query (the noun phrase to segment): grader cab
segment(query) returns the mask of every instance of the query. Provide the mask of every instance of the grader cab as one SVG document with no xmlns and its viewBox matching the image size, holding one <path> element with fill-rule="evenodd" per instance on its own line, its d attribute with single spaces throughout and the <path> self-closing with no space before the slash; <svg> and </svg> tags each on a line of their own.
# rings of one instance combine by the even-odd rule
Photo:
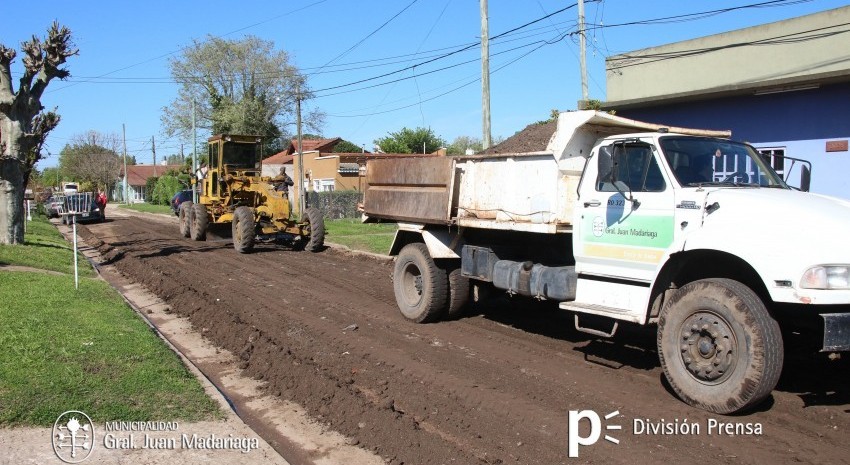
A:
<svg viewBox="0 0 850 465">
<path fill-rule="evenodd" d="M 208 230 L 226 234 L 229 227 L 235 249 L 241 253 L 250 252 L 256 240 L 281 240 L 291 242 L 313 252 L 322 250 L 324 237 L 324 222 L 320 212 L 314 208 L 306 208 L 300 219 L 295 221 L 288 194 L 268 177 L 262 177 L 262 139 L 257 136 L 231 135 L 215 135 L 208 140 L 208 151 L 209 167 L 204 179 L 200 181 L 198 203 L 188 201 L 181 204 L 179 214 L 181 235 L 200 241 L 205 240 Z"/>
</svg>

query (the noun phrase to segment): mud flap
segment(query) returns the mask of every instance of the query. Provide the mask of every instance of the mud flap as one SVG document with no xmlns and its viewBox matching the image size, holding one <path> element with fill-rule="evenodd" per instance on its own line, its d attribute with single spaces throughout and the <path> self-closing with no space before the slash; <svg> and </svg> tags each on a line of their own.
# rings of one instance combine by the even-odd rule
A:
<svg viewBox="0 0 850 465">
<path fill-rule="evenodd" d="M 850 313 L 835 313 L 831 314 L 824 314 L 820 315 L 824 318 L 824 339 L 822 351 L 826 352 L 843 351 L 850 351 Z"/>
</svg>

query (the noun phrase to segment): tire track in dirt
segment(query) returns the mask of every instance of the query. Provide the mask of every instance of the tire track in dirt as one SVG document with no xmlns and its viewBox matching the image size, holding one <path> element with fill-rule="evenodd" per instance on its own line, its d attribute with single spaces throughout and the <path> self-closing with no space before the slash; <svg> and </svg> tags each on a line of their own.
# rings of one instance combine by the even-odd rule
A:
<svg viewBox="0 0 850 465">
<path fill-rule="evenodd" d="M 268 382 L 270 391 L 300 403 L 330 426 L 396 463 L 566 463 L 566 411 L 591 408 L 603 414 L 616 409 L 633 418 L 686 418 L 704 423 L 711 416 L 680 403 L 662 387 L 652 342 L 644 330 L 602 343 L 557 326 L 572 324 L 561 312 L 543 311 L 532 305 L 498 305 L 480 316 L 432 325 L 410 325 L 397 314 L 389 278 L 391 268 L 375 260 L 332 251 L 316 255 L 263 246 L 251 255 L 237 255 L 227 243 L 196 243 L 178 237 L 176 226 L 130 218 L 89 227 L 107 242 L 99 247 L 122 271 L 154 290 L 216 343 L 243 355 L 246 372 Z M 602 443 L 582 451 L 582 458 L 617 463 L 646 463 L 698 455 L 723 463 L 795 462 L 837 463 L 847 458 L 847 402 L 803 409 L 794 393 L 775 392 L 773 406 L 740 419 L 763 422 L 766 434 L 755 439 L 707 436 L 627 438 L 618 446 Z M 587 356 L 616 359 L 620 370 L 586 362 Z M 352 322 L 360 325 L 357 331 L 341 331 Z M 86 240 L 97 241 L 85 230 Z"/>
</svg>

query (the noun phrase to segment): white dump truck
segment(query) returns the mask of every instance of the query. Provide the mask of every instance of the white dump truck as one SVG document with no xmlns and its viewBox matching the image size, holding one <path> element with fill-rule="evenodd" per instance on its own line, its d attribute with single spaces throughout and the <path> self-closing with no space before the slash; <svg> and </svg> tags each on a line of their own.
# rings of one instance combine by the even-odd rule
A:
<svg viewBox="0 0 850 465">
<path fill-rule="evenodd" d="M 730 140 L 730 132 L 664 127 L 591 111 L 561 113 L 546 151 L 531 153 L 368 161 L 363 210 L 367 221 L 396 221 L 399 228 L 390 252 L 396 257 L 393 279 L 396 298 L 403 317 L 415 322 L 430 322 L 456 315 L 477 290 L 499 289 L 512 294 L 557 301 L 562 309 L 574 312 L 576 329 L 601 336 L 613 336 L 621 322 L 657 325 L 657 344 L 661 366 L 673 390 L 688 404 L 724 415 L 750 408 L 771 394 L 783 369 L 783 331 L 809 326 L 823 334 L 822 351 L 850 351 L 850 250 L 845 241 L 850 225 L 850 202 L 809 193 L 789 186 L 752 146 Z"/>
</svg>

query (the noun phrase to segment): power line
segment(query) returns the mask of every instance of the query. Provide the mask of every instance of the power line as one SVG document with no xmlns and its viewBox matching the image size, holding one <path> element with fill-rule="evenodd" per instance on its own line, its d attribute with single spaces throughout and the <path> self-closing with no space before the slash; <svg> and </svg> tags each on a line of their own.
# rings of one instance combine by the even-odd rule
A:
<svg viewBox="0 0 850 465">
<path fill-rule="evenodd" d="M 388 110 L 366 114 L 348 115 L 334 115 L 330 114 L 326 116 L 333 117 L 345 118 L 354 117 L 362 117 L 371 116 L 388 113 L 412 107 L 422 103 L 434 100 L 476 83 L 480 81 L 480 77 L 477 78 L 450 90 L 420 102 Z M 564 39 L 570 34 L 565 34 L 551 41 L 545 41 L 533 49 L 513 59 L 492 71 L 491 70 L 491 75 L 518 61 L 543 47 L 543 46 L 552 44 Z"/>
<path fill-rule="evenodd" d="M 257 23 L 243 27 L 219 36 L 211 36 L 207 39 L 199 41 L 202 43 L 206 42 L 214 38 L 222 38 L 253 27 L 270 22 L 274 20 L 303 10 L 325 2 L 328 0 L 319 0 L 305 6 L 298 8 Z M 98 78 L 102 78 L 118 72 L 122 71 L 154 61 L 161 59 L 185 50 L 190 46 L 185 46 L 161 55 L 108 72 L 98 76 Z M 87 81 L 76 81 L 64 86 L 48 90 L 45 92 L 50 93 L 66 89 Z"/>
<path fill-rule="evenodd" d="M 419 0 L 413 0 L 405 7 L 383 23 L 378 27 L 361 39 L 356 43 L 334 58 L 321 67 L 320 69 L 326 66 L 331 64 L 340 58 L 346 55 L 352 51 L 360 45 L 366 40 L 378 32 L 418 1 Z"/>
<path fill-rule="evenodd" d="M 850 32 L 850 29 L 810 34 L 849 25 L 850 22 L 792 33 L 752 41 L 740 42 L 719 46 L 643 55 L 627 55 L 608 59 L 612 62 L 621 62 L 625 63 L 607 68 L 612 71 L 628 67 L 646 64 L 660 61 L 704 54 L 727 49 L 753 46 L 776 45 L 805 42 L 829 37 Z"/>
</svg>

